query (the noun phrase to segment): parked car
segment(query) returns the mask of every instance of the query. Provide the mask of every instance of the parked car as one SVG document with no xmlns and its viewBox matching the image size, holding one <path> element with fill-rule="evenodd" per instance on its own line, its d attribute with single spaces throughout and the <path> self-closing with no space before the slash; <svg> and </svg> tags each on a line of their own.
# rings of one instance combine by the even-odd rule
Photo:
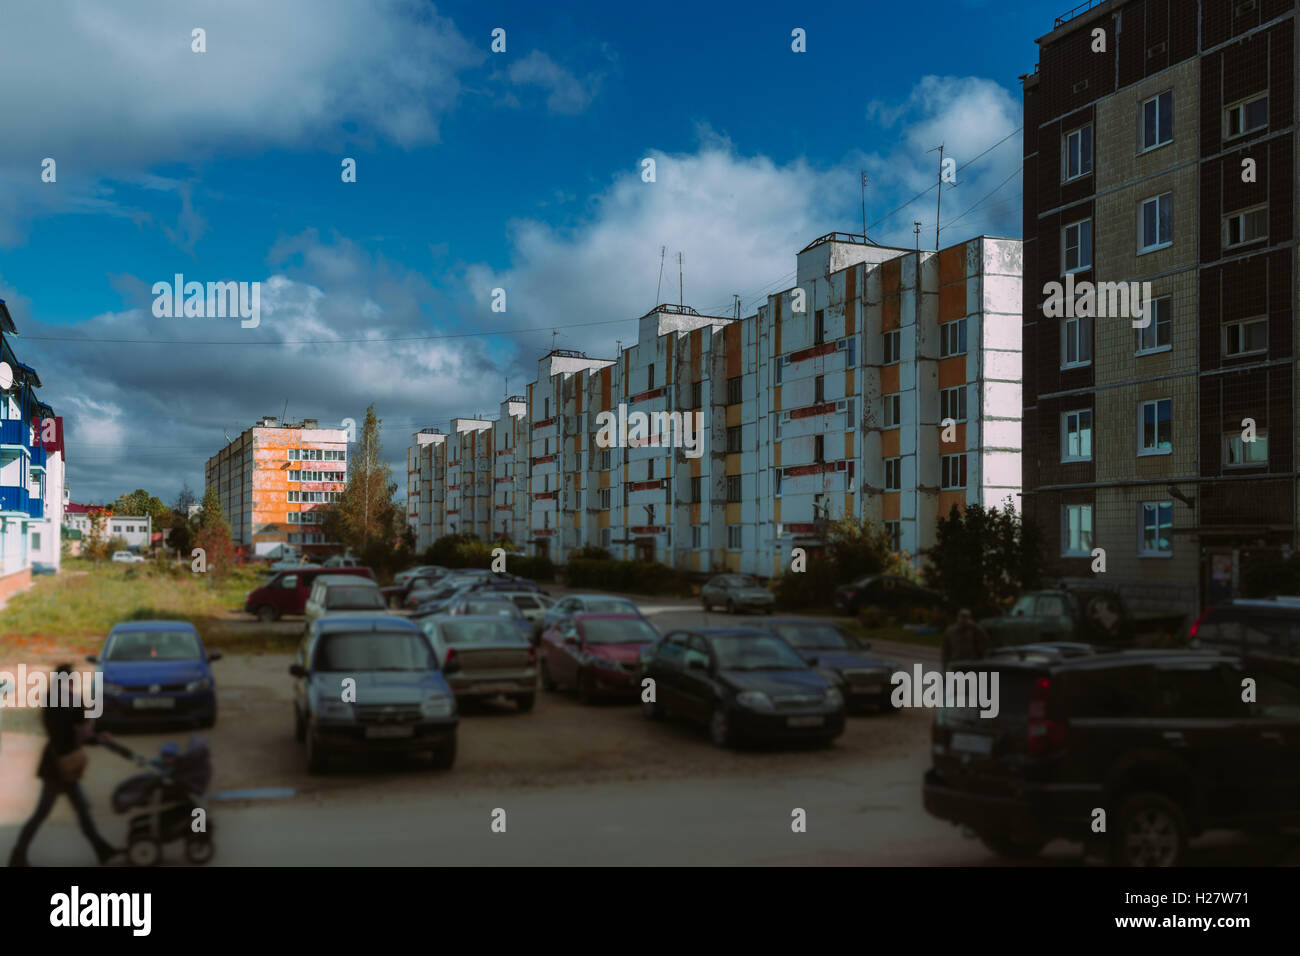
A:
<svg viewBox="0 0 1300 956">
<path fill-rule="evenodd" d="M 404 607 L 411 609 L 417 614 L 438 613 L 444 605 L 453 598 L 469 591 L 469 585 L 464 583 L 458 584 L 451 584 L 443 583 L 420 589 L 411 590 L 404 600 Z"/>
<path fill-rule="evenodd" d="M 1074 642 L 1112 648 L 1139 648 L 1149 641 L 1172 644 L 1174 635 L 1183 630 L 1185 615 L 1182 611 L 1132 613 L 1120 591 L 1094 584 L 1068 585 L 1028 592 L 1020 596 L 1007 614 L 978 621 L 990 637 L 990 646 L 1012 645 L 1047 642 Z"/>
<path fill-rule="evenodd" d="M 999 712 L 984 718 L 975 707 L 945 707 L 937 710 L 932 732 L 932 765 L 924 778 L 924 802 L 928 813 L 972 830 L 994 853 L 1011 858 L 1032 858 L 1054 837 L 1085 843 L 1119 865 L 1178 865 L 1189 838 L 1207 830 L 1300 824 L 1300 684 L 1257 664 L 1246 669 L 1238 656 L 1188 650 L 1131 650 L 1041 659 L 953 662 L 949 669 L 998 675 Z M 1242 702 L 1242 680 L 1248 676 L 1257 680 L 1257 703 Z M 1091 832 L 1095 808 L 1107 811 L 1105 835 Z"/>
<path fill-rule="evenodd" d="M 369 617 L 328 617 L 312 622 L 288 671 L 295 678 L 293 696 L 295 738 L 304 745 L 309 773 L 326 772 L 331 755 L 338 753 L 431 752 L 433 768 L 450 770 L 456 758 L 458 718 L 455 699 L 444 675 L 456 667 L 439 668 L 439 659 L 421 629 L 404 619 L 381 614 Z M 343 700 L 343 678 L 354 680 L 355 700 Z"/>
<path fill-rule="evenodd" d="M 272 622 L 287 614 L 303 614 L 316 577 L 322 574 L 353 575 L 373 580 L 373 576 L 369 568 L 345 568 L 327 569 L 314 565 L 302 565 L 273 575 L 267 582 L 246 595 L 244 608 L 245 612 L 255 614 L 261 621 Z"/>
<path fill-rule="evenodd" d="M 1189 637 L 1193 647 L 1204 647 L 1239 654 L 1250 659 L 1261 658 L 1300 666 L 1300 601 L 1282 598 L 1269 600 L 1239 599 L 1230 604 L 1208 607 L 1190 627 Z"/>
<path fill-rule="evenodd" d="M 118 550 L 113 553 L 111 557 L 111 561 L 117 563 L 143 563 L 146 559 L 142 556 L 133 552 L 125 550 Z"/>
<path fill-rule="evenodd" d="M 386 606 L 382 592 L 373 580 L 359 576 L 323 573 L 315 577 L 304 611 L 308 627 L 316 620 L 328 615 L 332 617 L 345 615 L 370 617 L 383 612 Z"/>
<path fill-rule="evenodd" d="M 526 641 L 533 643 L 534 632 L 532 623 L 528 620 L 510 597 L 492 592 L 466 591 L 447 602 L 439 612 L 439 616 L 493 616 L 507 618 Z"/>
<path fill-rule="evenodd" d="M 87 656 L 87 661 L 97 664 L 103 680 L 103 712 L 97 723 L 104 730 L 114 730 L 133 725 L 165 723 L 190 723 L 202 728 L 214 727 L 217 715 L 215 680 L 210 664 L 221 658 L 221 651 L 207 651 L 194 625 L 183 621 L 143 620 L 117 624 L 111 629 L 100 654 Z"/>
<path fill-rule="evenodd" d="M 357 567 L 361 566 L 361 562 L 352 555 L 335 555 L 322 562 L 322 566 L 328 568 Z"/>
<path fill-rule="evenodd" d="M 869 574 L 836 589 L 834 602 L 836 607 L 854 616 L 858 615 L 864 607 L 875 606 L 889 611 L 898 612 L 915 609 L 943 608 L 946 602 L 943 593 L 924 587 L 903 576 L 887 574 Z"/>
<path fill-rule="evenodd" d="M 519 591 L 524 590 L 542 593 L 542 589 L 538 582 L 531 579 L 516 575 L 504 573 L 494 573 L 471 583 L 471 587 L 476 590 L 502 590 Z"/>
<path fill-rule="evenodd" d="M 514 701 L 521 713 L 531 711 L 535 703 L 537 674 L 536 667 L 536 649 L 521 635 L 512 621 L 498 616 L 461 616 L 424 617 L 420 623 L 449 676 L 449 683 L 458 700 L 505 696 Z"/>
<path fill-rule="evenodd" d="M 542 632 L 546 613 L 554 603 L 552 599 L 542 593 L 528 590 L 500 590 L 492 589 L 488 593 L 510 600 L 527 620 L 531 626 L 534 644 Z M 481 591 L 473 593 L 485 593 Z"/>
<path fill-rule="evenodd" d="M 845 730 L 845 702 L 842 694 L 830 679 L 812 667 L 782 638 L 756 628 L 700 628 L 672 631 L 655 644 L 644 674 L 655 681 L 655 701 L 642 701 L 643 714 L 653 721 L 674 715 L 708 727 L 711 740 L 719 746 L 732 746 L 747 742 L 778 742 L 810 739 L 827 746 Z"/>
<path fill-rule="evenodd" d="M 421 575 L 416 575 L 407 578 L 402 582 L 381 589 L 387 606 L 395 609 L 404 607 L 408 598 L 412 592 L 425 591 L 432 589 L 437 579 L 433 576 Z"/>
<path fill-rule="evenodd" d="M 824 619 L 782 617 L 759 620 L 753 627 L 777 634 L 793 647 L 809 665 L 817 668 L 839 687 L 850 709 L 872 708 L 888 714 L 896 710 L 891 703 L 891 675 L 904 668 L 900 662 L 870 652 L 870 643 L 858 639 L 836 623 Z"/>
<path fill-rule="evenodd" d="M 559 599 L 555 603 L 544 615 L 542 626 L 544 631 L 553 627 L 563 619 L 576 614 L 600 613 L 605 614 L 629 614 L 643 616 L 635 603 L 628 599 L 604 594 L 572 594 Z"/>
<path fill-rule="evenodd" d="M 742 574 L 723 574 L 712 577 L 701 589 L 701 598 L 705 612 L 710 612 L 714 606 L 724 606 L 728 613 L 735 614 L 747 609 L 759 609 L 771 615 L 775 602 L 775 596 L 765 588 L 753 576 Z"/>
<path fill-rule="evenodd" d="M 31 571 L 32 575 L 56 574 L 58 570 L 54 565 L 47 563 L 34 561 L 31 565 Z"/>
<path fill-rule="evenodd" d="M 394 583 L 398 585 L 406 584 L 410 579 L 418 577 L 431 579 L 436 581 L 450 573 L 449 569 L 436 565 L 420 565 L 400 572 L 395 575 Z"/>
<path fill-rule="evenodd" d="M 584 705 L 604 696 L 631 697 L 640 689 L 640 650 L 651 646 L 660 636 L 646 619 L 636 614 L 583 613 L 566 617 L 543 633 L 539 644 L 542 689 L 555 691 L 561 687 L 573 688 Z"/>
</svg>

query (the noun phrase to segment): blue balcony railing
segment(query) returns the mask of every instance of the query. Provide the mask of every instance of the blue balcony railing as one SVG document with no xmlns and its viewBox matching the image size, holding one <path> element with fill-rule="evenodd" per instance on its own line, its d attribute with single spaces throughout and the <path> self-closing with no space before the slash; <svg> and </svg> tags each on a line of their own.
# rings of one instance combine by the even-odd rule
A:
<svg viewBox="0 0 1300 956">
<path fill-rule="evenodd" d="M 29 495 L 29 499 L 27 507 L 27 513 L 33 518 L 39 519 L 44 517 L 44 503 L 40 498 Z"/>
<path fill-rule="evenodd" d="M 29 468 L 45 468 L 47 463 L 47 452 L 39 441 L 31 448 Z"/>
<path fill-rule="evenodd" d="M 28 489 L 11 486 L 0 486 L 0 512 L 28 512 L 30 497 Z"/>
<path fill-rule="evenodd" d="M 28 430 L 21 420 L 13 419 L 0 420 L 0 444 L 28 446 L 29 436 Z"/>
</svg>

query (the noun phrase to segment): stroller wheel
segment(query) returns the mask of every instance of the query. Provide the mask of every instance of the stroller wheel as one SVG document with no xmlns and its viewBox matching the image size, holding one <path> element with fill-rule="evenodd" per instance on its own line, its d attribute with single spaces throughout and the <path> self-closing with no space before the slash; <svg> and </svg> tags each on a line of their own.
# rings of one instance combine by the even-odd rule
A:
<svg viewBox="0 0 1300 956">
<path fill-rule="evenodd" d="M 151 836 L 131 834 L 127 849 L 127 858 L 130 864 L 136 866 L 153 866 L 158 864 L 162 857 L 162 845 Z"/>
<path fill-rule="evenodd" d="M 185 856 L 190 863 L 201 865 L 210 861 L 214 855 L 215 847 L 210 837 L 205 834 L 197 834 L 185 840 Z"/>
</svg>

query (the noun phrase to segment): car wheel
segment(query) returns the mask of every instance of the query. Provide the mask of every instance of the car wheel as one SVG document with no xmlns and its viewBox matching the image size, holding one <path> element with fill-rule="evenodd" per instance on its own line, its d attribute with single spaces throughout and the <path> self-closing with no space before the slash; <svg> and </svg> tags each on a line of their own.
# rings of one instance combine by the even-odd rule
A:
<svg viewBox="0 0 1300 956">
<path fill-rule="evenodd" d="M 558 686 L 550 674 L 548 665 L 545 658 L 543 658 L 540 665 L 540 676 L 542 688 L 547 691 L 556 691 Z"/>
<path fill-rule="evenodd" d="M 1046 845 L 1048 841 L 1044 839 L 1023 837 L 1015 837 L 1005 834 L 995 834 L 983 833 L 979 835 L 980 841 L 992 852 L 1000 857 L 1016 860 L 1026 860 L 1037 856 Z"/>
<path fill-rule="evenodd" d="M 297 706 L 293 704 L 294 722 L 294 735 L 295 741 L 301 744 L 305 741 L 305 724 Z"/>
<path fill-rule="evenodd" d="M 305 733 L 307 770 L 309 774 L 316 775 L 325 773 L 328 768 L 328 756 L 320 744 L 316 731 L 309 718 L 306 724 Z"/>
<path fill-rule="evenodd" d="M 726 606 L 727 610 L 727 613 L 734 615 L 737 613 L 737 609 L 734 600 L 728 599 Z"/>
<path fill-rule="evenodd" d="M 267 605 L 263 605 L 257 609 L 256 614 L 258 620 L 263 623 L 269 623 L 274 622 L 277 618 L 277 614 L 274 607 Z"/>
<path fill-rule="evenodd" d="M 731 747 L 734 743 L 734 736 L 730 720 L 725 708 L 722 704 L 716 704 L 710 722 L 710 738 L 715 745 L 722 747 Z"/>
<path fill-rule="evenodd" d="M 434 756 L 431 765 L 434 770 L 450 770 L 454 765 L 457 753 L 457 738 L 453 734 L 449 743 L 434 752 Z"/>
<path fill-rule="evenodd" d="M 207 863 L 213 858 L 215 851 L 215 846 L 208 833 L 191 834 L 185 842 L 185 857 L 191 864 L 202 865 Z"/>
<path fill-rule="evenodd" d="M 1110 848 L 1110 864 L 1117 866 L 1157 866 L 1170 867 L 1179 865 L 1185 853 L 1187 838 L 1187 828 L 1184 815 L 1176 803 L 1161 794 L 1150 792 L 1141 792 L 1129 796 L 1121 805 Z"/>
<path fill-rule="evenodd" d="M 155 866 L 162 860 L 162 845 L 151 836 L 143 834 L 133 834 L 129 838 L 126 854 L 128 862 L 134 866 Z"/>
<path fill-rule="evenodd" d="M 515 695 L 513 698 L 517 706 L 518 712 L 523 713 L 529 712 L 534 708 L 535 700 L 535 693 L 530 693 Z"/>
<path fill-rule="evenodd" d="M 579 702 L 584 705 L 590 705 L 594 703 L 594 696 L 591 684 L 590 674 L 584 670 L 580 670 L 576 682 L 576 691 Z"/>
</svg>

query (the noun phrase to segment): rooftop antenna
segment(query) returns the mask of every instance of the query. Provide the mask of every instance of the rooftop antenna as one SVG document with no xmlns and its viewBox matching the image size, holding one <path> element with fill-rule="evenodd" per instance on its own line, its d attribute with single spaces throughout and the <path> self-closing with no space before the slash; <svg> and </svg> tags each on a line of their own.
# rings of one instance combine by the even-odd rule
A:
<svg viewBox="0 0 1300 956">
<path fill-rule="evenodd" d="M 740 318 L 741 302 L 741 296 L 738 294 L 733 294 L 734 306 L 734 315 L 737 320 Z"/>
<path fill-rule="evenodd" d="M 280 421 L 282 425 L 286 423 L 287 407 L 287 398 L 286 398 L 282 412 L 281 416 Z"/>
<path fill-rule="evenodd" d="M 660 296 L 661 292 L 664 262 L 664 257 L 666 250 L 666 246 L 661 245 L 661 260 L 659 274 L 659 279 L 656 292 L 655 303 L 656 307 L 661 303 Z"/>
<path fill-rule="evenodd" d="M 921 221 L 914 221 L 914 232 L 916 239 L 916 248 L 919 252 L 919 236 L 921 225 Z"/>
<path fill-rule="evenodd" d="M 862 214 L 863 232 L 864 242 L 867 238 L 865 204 L 865 190 L 868 182 L 865 170 L 861 170 L 861 204 Z"/>
<path fill-rule="evenodd" d="M 679 306 L 684 306 L 684 289 L 683 266 L 683 257 L 681 252 L 679 250 Z"/>
<path fill-rule="evenodd" d="M 938 191 L 936 219 L 936 243 L 935 247 L 936 253 L 939 249 L 940 216 L 943 176 L 943 158 L 944 144 L 943 144 L 926 151 L 933 151 L 938 150 L 939 154 L 939 168 Z"/>
</svg>

